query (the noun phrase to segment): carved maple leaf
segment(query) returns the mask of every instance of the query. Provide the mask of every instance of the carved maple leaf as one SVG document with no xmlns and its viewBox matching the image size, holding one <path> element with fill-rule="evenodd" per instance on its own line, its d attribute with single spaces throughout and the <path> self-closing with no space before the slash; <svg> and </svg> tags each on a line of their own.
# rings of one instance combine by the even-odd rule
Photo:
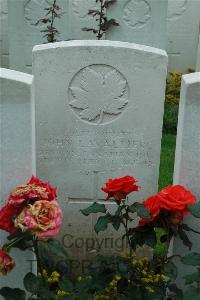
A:
<svg viewBox="0 0 200 300">
<path fill-rule="evenodd" d="M 151 9 L 150 6 L 146 0 L 132 0 L 125 6 L 123 19 L 129 26 L 134 27 L 138 26 L 142 26 L 149 20 L 151 16 L 150 13 Z"/>
<path fill-rule="evenodd" d="M 103 114 L 112 114 L 116 115 L 122 112 L 121 109 L 128 103 L 128 99 L 123 98 L 125 92 L 127 81 L 115 70 L 110 71 L 104 76 L 99 72 L 88 67 L 83 70 L 82 77 L 80 81 L 80 86 L 74 86 L 70 88 L 74 99 L 70 103 L 71 106 L 78 109 L 81 109 L 80 116 L 82 118 L 91 121 L 95 119 L 99 116 L 99 124 L 102 120 Z"/>
</svg>

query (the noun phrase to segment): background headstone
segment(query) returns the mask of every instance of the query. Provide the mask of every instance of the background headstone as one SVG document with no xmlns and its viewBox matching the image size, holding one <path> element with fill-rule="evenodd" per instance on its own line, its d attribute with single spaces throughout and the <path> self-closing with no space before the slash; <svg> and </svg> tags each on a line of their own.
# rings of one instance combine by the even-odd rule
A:
<svg viewBox="0 0 200 300">
<path fill-rule="evenodd" d="M 167 6 L 167 0 L 119 0 L 107 10 L 107 14 L 108 18 L 115 18 L 120 25 L 111 30 L 106 34 L 105 39 L 132 42 L 164 49 L 166 48 L 166 28 Z M 46 0 L 8 0 L 9 16 L 9 36 L 10 68 L 31 73 L 32 66 L 31 53 L 33 46 L 39 44 L 46 42 L 45 38 L 42 38 L 42 33 L 39 31 L 47 25 L 36 26 L 32 25 L 40 19 L 45 17 L 45 13 L 44 8 L 49 6 Z M 58 3 L 65 13 L 60 19 L 55 21 L 55 25 L 61 33 L 58 37 L 58 41 L 67 40 L 82 39 L 86 40 L 91 39 L 96 39 L 96 36 L 91 32 L 82 31 L 82 28 L 98 28 L 94 17 L 88 14 L 89 9 L 97 9 L 101 5 L 93 0 L 58 0 Z"/>
<path fill-rule="evenodd" d="M 108 9 L 107 14 L 108 18 L 115 18 L 120 25 L 120 26 L 111 28 L 106 35 L 106 39 L 114 40 L 137 43 L 159 48 L 166 49 L 166 22 L 167 16 L 168 0 L 130 0 L 126 1 L 122 0 L 118 0 L 116 4 L 113 5 Z"/>
<path fill-rule="evenodd" d="M 195 68 L 196 62 L 196 55 L 197 51 L 199 34 L 200 22 L 200 0 L 168 0 L 169 4 L 168 10 L 167 29 L 167 52 L 169 56 L 169 70 L 175 70 L 180 71 L 187 72 L 188 68 Z"/>
<path fill-rule="evenodd" d="M 199 169 L 200 167 L 200 73 L 194 73 L 183 76 L 181 94 L 179 113 L 177 136 L 174 176 L 174 184 L 179 184 L 183 185 L 189 189 L 200 199 L 200 185 L 199 187 L 200 177 Z M 175 239 L 174 244 L 174 254 L 180 254 L 180 248 L 181 250 L 181 256 L 188 252 L 188 250 L 179 239 Z M 199 235 L 190 233 L 190 238 L 193 243 L 192 251 L 196 252 L 200 252 Z M 188 225 L 199 232 L 199 219 L 194 219 L 191 215 L 185 218 Z M 183 284 L 183 278 L 181 281 L 181 277 L 190 272 L 191 268 L 185 266 L 179 263 L 179 282 Z"/>
<path fill-rule="evenodd" d="M 200 71 L 200 34 L 199 36 L 199 42 L 197 54 L 196 69 L 197 73 L 198 72 Z"/>
<path fill-rule="evenodd" d="M 46 28 L 46 24 L 36 26 L 34 25 L 39 19 L 44 18 L 46 13 L 44 9 L 49 6 L 47 0 L 8 0 L 9 22 L 9 46 L 10 64 L 10 68 L 13 69 L 24 72 L 31 73 L 32 69 L 32 49 L 34 45 L 46 42 L 46 39 L 41 37 L 45 35 L 39 31 Z M 60 31 L 59 40 L 65 40 L 69 39 L 68 32 L 68 14 L 67 16 L 68 8 L 68 4 L 67 0 L 58 0 L 57 2 L 65 13 L 67 14 L 55 21 L 55 26 Z"/>
<path fill-rule="evenodd" d="M 100 190 L 107 178 L 123 176 L 129 174 L 140 180 L 141 190 L 134 198 L 141 200 L 157 191 L 163 112 L 167 60 L 166 51 L 129 43 L 105 41 L 72 41 L 36 46 L 33 51 L 33 65 L 35 88 L 36 110 L 36 174 L 43 179 L 48 180 L 58 187 L 59 197 L 65 215 L 62 234 L 63 241 L 72 246 L 67 249 L 72 257 L 86 257 L 86 249 L 76 244 L 77 239 L 84 242 L 89 238 L 101 240 L 105 235 L 99 234 L 98 238 L 94 233 L 93 227 L 96 217 L 88 218 L 80 214 L 80 209 L 89 206 L 94 200 L 101 201 L 105 198 L 105 194 Z M 113 239 L 113 234 L 110 230 L 105 237 Z M 113 205 L 107 206 L 112 209 Z"/>
<path fill-rule="evenodd" d="M 0 162 L 0 206 L 2 207 L 11 191 L 19 184 L 25 184 L 35 172 L 34 154 L 32 135 L 32 112 L 33 100 L 31 97 L 31 89 L 34 76 L 14 71 L 0 68 Z M 16 260 L 16 268 L 9 274 L 5 277 L 1 276 L 0 287 L 4 286 L 17 287 L 23 287 L 23 276 L 31 270 L 31 260 L 33 260 L 33 255 L 29 252 L 22 255 L 20 251 L 14 250 L 11 252 L 11 256 Z M 6 234 L 0 229 L 0 246 L 5 240 Z"/>
</svg>

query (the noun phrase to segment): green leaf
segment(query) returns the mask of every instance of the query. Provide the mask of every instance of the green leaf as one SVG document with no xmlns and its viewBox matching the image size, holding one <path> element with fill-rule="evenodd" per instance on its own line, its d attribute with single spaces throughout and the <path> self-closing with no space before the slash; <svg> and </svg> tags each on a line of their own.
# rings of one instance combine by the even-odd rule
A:
<svg viewBox="0 0 200 300">
<path fill-rule="evenodd" d="M 100 204 L 96 202 L 95 201 L 92 205 L 85 209 L 82 209 L 81 211 L 83 215 L 87 216 L 91 214 L 92 213 L 106 213 L 106 208 L 104 204 Z"/>
<path fill-rule="evenodd" d="M 60 290 L 63 290 L 68 292 L 72 292 L 74 288 L 72 283 L 71 281 L 62 279 L 63 280 L 59 281 L 59 286 Z"/>
<path fill-rule="evenodd" d="M 173 262 L 172 261 L 168 261 L 164 266 L 164 274 L 168 277 L 172 279 L 176 279 L 177 277 L 178 271 L 177 273 L 177 268 Z"/>
<path fill-rule="evenodd" d="M 28 272 L 24 278 L 24 286 L 27 291 L 33 293 L 37 293 L 42 285 L 43 284 L 42 279 L 38 277 L 34 274 L 30 272 L 29 273 Z"/>
<path fill-rule="evenodd" d="M 187 246 L 189 249 L 190 251 L 192 247 L 192 243 L 189 239 L 187 235 L 180 226 L 178 229 L 178 233 L 180 237 L 180 238 L 183 242 L 183 244 Z"/>
<path fill-rule="evenodd" d="M 26 299 L 26 295 L 25 291 L 22 290 L 17 288 L 4 287 L 0 289 L 0 295 L 4 297 L 5 300 L 24 300 Z"/>
<path fill-rule="evenodd" d="M 105 216 L 100 216 L 97 221 L 97 222 L 94 227 L 95 231 L 97 234 L 101 231 L 105 231 L 106 230 L 108 225 L 111 221 L 110 215 L 109 214 Z"/>
<path fill-rule="evenodd" d="M 110 219 L 113 226 L 116 231 L 118 231 L 120 227 L 121 223 L 121 218 L 119 216 L 115 215 L 113 216 L 111 216 Z"/>
<path fill-rule="evenodd" d="M 199 266 L 200 266 L 200 254 L 198 253 L 193 252 L 191 253 L 190 253 L 181 258 L 181 262 L 186 265 Z"/>
<path fill-rule="evenodd" d="M 184 292 L 183 300 L 199 300 L 200 298 L 200 289 L 198 288 L 196 288 L 192 286 Z"/>
<path fill-rule="evenodd" d="M 196 203 L 197 204 L 189 205 L 187 207 L 188 209 L 193 216 L 197 218 L 200 218 L 200 201 Z"/>
<path fill-rule="evenodd" d="M 190 284 L 196 282 L 200 282 L 200 274 L 199 272 L 195 272 L 197 273 L 189 274 L 183 277 L 185 280 L 185 284 Z"/>
<path fill-rule="evenodd" d="M 176 284 L 171 282 L 169 282 L 168 281 L 167 286 L 171 292 L 173 292 L 174 295 L 176 300 L 183 300 L 183 294 L 182 290 L 178 288 Z"/>
<path fill-rule="evenodd" d="M 59 240 L 55 239 L 49 239 L 49 240 L 44 242 L 42 241 L 39 242 L 39 248 L 41 253 L 45 247 L 46 249 L 49 253 L 58 257 L 64 257 L 64 258 L 68 257 L 68 255 L 66 251 L 62 245 Z"/>
<path fill-rule="evenodd" d="M 137 202 L 133 203 L 129 208 L 130 213 L 131 212 L 135 212 L 137 213 L 139 217 L 147 219 L 150 219 L 151 218 L 149 210 L 145 208 L 145 206 L 143 204 Z"/>
</svg>

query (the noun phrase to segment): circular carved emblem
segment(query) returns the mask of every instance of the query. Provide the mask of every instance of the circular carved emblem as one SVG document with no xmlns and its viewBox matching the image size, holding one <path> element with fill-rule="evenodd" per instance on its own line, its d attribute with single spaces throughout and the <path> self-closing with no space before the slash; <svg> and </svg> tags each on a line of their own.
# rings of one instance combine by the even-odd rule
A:
<svg viewBox="0 0 200 300">
<path fill-rule="evenodd" d="M 124 111 L 128 104 L 129 93 L 129 89 L 127 81 L 123 75 L 116 69 L 110 66 L 106 65 L 89 65 L 76 73 L 71 82 L 69 88 L 69 97 L 70 101 L 69 104 L 71 108 L 75 114 L 78 118 L 87 122 L 95 124 L 103 124 L 111 122 L 118 117 Z"/>
<path fill-rule="evenodd" d="M 44 18 L 44 9 L 48 7 L 49 5 L 49 3 L 45 0 L 27 0 L 24 6 L 24 17 L 26 21 L 29 25 L 34 26 L 38 20 Z M 42 26 L 44 25 L 39 25 Z"/>
<path fill-rule="evenodd" d="M 185 12 L 187 7 L 187 2 L 189 1 L 185 0 L 179 0 L 173 1 L 175 0 L 169 0 L 168 5 L 168 19 L 171 20 L 175 20 L 181 17 Z"/>
<path fill-rule="evenodd" d="M 145 0 L 130 0 L 125 4 L 123 12 L 123 20 L 128 26 L 136 29 L 139 28 L 143 27 L 149 21 L 151 17 L 151 7 L 149 3 Z"/>
</svg>

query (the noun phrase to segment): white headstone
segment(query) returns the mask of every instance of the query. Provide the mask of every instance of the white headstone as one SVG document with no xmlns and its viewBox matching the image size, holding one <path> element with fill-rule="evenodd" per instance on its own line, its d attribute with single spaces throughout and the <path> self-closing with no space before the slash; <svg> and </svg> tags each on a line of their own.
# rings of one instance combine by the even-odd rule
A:
<svg viewBox="0 0 200 300">
<path fill-rule="evenodd" d="M 111 28 L 106 35 L 106 39 L 137 43 L 163 49 L 166 49 L 166 24 L 168 1 L 166 0 L 130 0 L 126 1 L 122 0 L 117 0 L 117 3 L 113 5 L 108 9 L 107 14 L 108 18 L 115 18 L 120 25 L 120 26 Z"/>
<path fill-rule="evenodd" d="M 52 1 L 42 0 L 8 0 L 9 18 L 9 40 L 10 68 L 20 71 L 25 72 L 31 73 L 32 69 L 32 49 L 34 45 L 46 42 L 46 39 L 41 37 L 46 33 L 41 33 L 40 31 L 46 28 L 46 24 L 35 26 L 34 24 L 40 19 L 45 17 L 46 12 L 44 9 L 49 6 L 48 2 L 52 4 Z M 57 2 L 60 6 L 63 12 L 65 12 L 66 16 L 64 14 L 60 19 L 56 19 L 55 24 L 56 28 L 62 33 L 57 37 L 61 40 L 65 40 L 69 39 L 68 34 L 68 4 L 67 0 L 58 0 Z"/>
<path fill-rule="evenodd" d="M 168 10 L 167 29 L 167 52 L 169 56 L 169 70 L 176 70 L 180 71 L 187 72 L 188 68 L 195 68 L 196 60 L 196 53 L 198 45 L 199 30 L 200 18 L 200 0 L 168 0 L 169 2 Z"/>
<path fill-rule="evenodd" d="M 33 151 L 32 130 L 32 120 L 31 116 L 32 108 L 31 89 L 34 76 L 14 71 L 0 68 L 0 158 L 1 162 L 0 167 L 0 206 L 2 207 L 4 203 L 7 199 L 10 193 L 17 185 L 26 183 L 27 181 L 35 171 L 35 167 Z M 23 276 L 32 269 L 30 260 L 33 259 L 33 255 L 29 253 L 22 253 L 16 250 L 12 250 L 11 255 L 16 260 L 16 268 L 11 273 L 4 277 L 1 276 L 0 287 L 4 286 L 17 287 L 23 287 Z M 5 237 L 9 234 L 4 234 L 4 232 L 0 231 L 0 246 L 5 241 Z"/>
<path fill-rule="evenodd" d="M 199 42 L 197 54 L 196 69 L 197 73 L 198 72 L 200 71 L 200 34 L 199 36 Z"/>
<path fill-rule="evenodd" d="M 8 11 L 7 0 L 0 0 L 0 67 L 4 67 L 5 68 L 9 66 L 9 54 L 8 35 Z"/>
<path fill-rule="evenodd" d="M 105 41 L 93 41 L 75 41 L 36 46 L 33 51 L 33 69 L 35 78 L 36 116 L 36 172 L 38 176 L 58 186 L 59 198 L 63 208 L 65 216 L 62 235 L 70 233 L 73 237 L 68 243 L 73 244 L 69 250 L 75 257 L 87 255 L 82 247 L 78 248 L 75 243 L 76 239 L 96 238 L 93 228 L 95 217 L 87 218 L 81 215 L 80 209 L 86 207 L 94 201 L 103 200 L 106 195 L 100 190 L 107 178 L 132 175 L 139 179 L 142 189 L 136 197 L 140 199 L 157 191 L 163 111 L 165 85 L 167 62 L 166 52 L 158 49 L 128 43 Z M 103 238 L 100 233 L 98 239 Z"/>
<path fill-rule="evenodd" d="M 177 136 L 174 176 L 174 184 L 179 184 L 183 185 L 189 189 L 200 199 L 200 175 L 199 171 L 200 165 L 200 98 L 200 73 L 191 73 L 193 74 L 184 75 L 182 82 L 181 95 L 179 113 Z M 183 255 L 189 251 L 178 238 L 174 242 L 174 254 L 179 254 Z M 190 238 L 193 243 L 192 251 L 200 251 L 199 235 L 190 233 Z M 199 231 L 199 219 L 195 219 L 191 215 L 185 219 L 187 224 L 198 231 Z M 181 277 L 191 270 L 187 267 L 179 264 L 179 279 L 181 283 Z M 183 285 L 183 278 L 182 283 Z"/>
</svg>

